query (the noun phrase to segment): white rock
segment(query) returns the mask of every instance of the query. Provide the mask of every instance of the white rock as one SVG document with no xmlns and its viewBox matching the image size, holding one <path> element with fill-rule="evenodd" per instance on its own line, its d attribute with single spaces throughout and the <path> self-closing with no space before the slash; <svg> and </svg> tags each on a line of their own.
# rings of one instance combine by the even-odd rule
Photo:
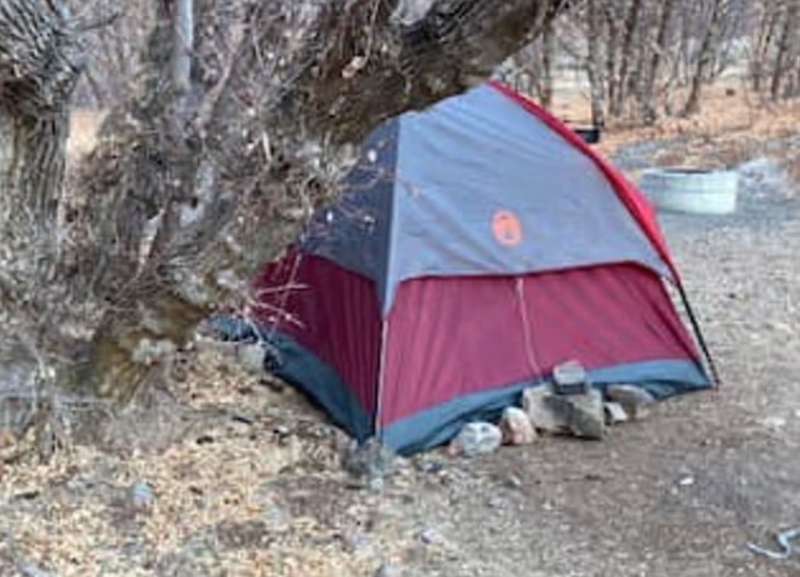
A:
<svg viewBox="0 0 800 577">
<path fill-rule="evenodd" d="M 503 436 L 501 430 L 496 426 L 490 423 L 484 422 L 475 422 L 466 424 L 451 443 L 449 450 L 451 454 L 472 457 L 479 455 L 493 452 L 499 448 L 502 443 Z"/>
<path fill-rule="evenodd" d="M 777 430 L 782 428 L 786 426 L 787 422 L 785 418 L 779 416 L 774 415 L 766 417 L 762 422 L 765 427 Z"/>
<path fill-rule="evenodd" d="M 426 528 L 420 533 L 419 538 L 421 542 L 427 545 L 441 545 L 445 541 L 443 537 L 439 532 L 432 528 Z"/>
<path fill-rule="evenodd" d="M 508 407 L 503 412 L 500 425 L 503 435 L 503 441 L 508 444 L 513 445 L 525 445 L 533 443 L 537 439 L 537 434 L 526 412 L 519 408 L 515 407 Z"/>
<path fill-rule="evenodd" d="M 620 403 L 614 402 L 604 402 L 604 406 L 607 424 L 614 425 L 628 421 L 628 416 L 623 407 Z"/>
</svg>

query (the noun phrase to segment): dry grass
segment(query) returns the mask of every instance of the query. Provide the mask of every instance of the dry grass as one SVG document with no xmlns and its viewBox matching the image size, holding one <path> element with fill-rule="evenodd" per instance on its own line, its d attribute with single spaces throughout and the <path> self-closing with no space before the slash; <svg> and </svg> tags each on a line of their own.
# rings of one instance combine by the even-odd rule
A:
<svg viewBox="0 0 800 577">
<path fill-rule="evenodd" d="M 742 86 L 740 81 L 729 80 L 707 89 L 704 93 L 702 114 L 688 118 L 671 117 L 662 119 L 657 126 L 649 127 L 633 126 L 620 122 L 612 124 L 604 134 L 602 143 L 598 147 L 605 155 L 611 155 L 622 146 L 638 142 L 679 138 L 703 142 L 725 150 L 719 154 L 719 162 L 728 165 L 737 164 L 746 159 L 748 152 L 746 145 L 785 137 L 797 132 L 797 120 L 800 116 L 800 102 L 773 104 Z M 589 101 L 583 93 L 558 94 L 552 110 L 556 115 L 577 124 L 588 124 L 590 117 Z"/>
<path fill-rule="evenodd" d="M 132 445 L 112 451 L 79 446 L 57 454 L 49 465 L 20 461 L 0 472 L 0 577 L 9 563 L 31 563 L 62 576 L 86 577 L 105 575 L 204 575 L 214 567 L 225 567 L 225 574 L 246 577 L 338 577 L 342 575 L 366 575 L 374 571 L 376 560 L 372 555 L 353 555 L 347 537 L 358 534 L 359 526 L 376 506 L 376 496 L 364 498 L 349 488 L 338 464 L 337 439 L 341 435 L 290 389 L 278 391 L 265 386 L 262 379 L 237 368 L 232 357 L 213 347 L 181 356 L 175 369 L 177 381 L 174 392 L 183 405 L 195 411 L 198 420 L 185 437 L 163 452 L 135 450 Z M 132 506 L 130 488 L 139 481 L 152 486 L 156 500 L 146 511 Z M 408 539 L 394 534 L 392 540 L 379 546 L 386 555 L 395 554 Z M 138 426 L 143 437 L 160 424 L 140 421 Z"/>
</svg>

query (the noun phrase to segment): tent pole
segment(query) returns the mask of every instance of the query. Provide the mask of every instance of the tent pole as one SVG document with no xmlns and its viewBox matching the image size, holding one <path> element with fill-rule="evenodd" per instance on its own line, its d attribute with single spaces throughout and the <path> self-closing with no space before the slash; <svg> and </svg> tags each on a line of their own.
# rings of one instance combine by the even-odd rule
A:
<svg viewBox="0 0 800 577">
<path fill-rule="evenodd" d="M 697 340 L 707 362 L 714 384 L 714 388 L 719 388 L 722 384 L 717 367 L 703 334 L 698 320 L 691 305 L 686 292 L 681 282 L 677 282 L 676 285 L 683 304 L 691 323 Z"/>
</svg>

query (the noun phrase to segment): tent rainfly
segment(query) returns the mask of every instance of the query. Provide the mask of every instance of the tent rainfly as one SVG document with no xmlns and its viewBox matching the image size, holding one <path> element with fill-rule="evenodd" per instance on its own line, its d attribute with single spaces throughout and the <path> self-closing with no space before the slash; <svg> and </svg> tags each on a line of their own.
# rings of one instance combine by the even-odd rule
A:
<svg viewBox="0 0 800 577">
<path fill-rule="evenodd" d="M 364 143 L 362 158 L 348 177 L 345 195 L 334 205 L 317 211 L 304 234 L 285 258 L 268 266 L 255 282 L 258 303 L 255 315 L 270 346 L 273 372 L 308 393 L 344 428 L 361 441 L 374 436 L 404 455 L 449 441 L 467 421 L 495 417 L 505 407 L 519 403 L 522 390 L 551 380 L 554 367 L 568 360 L 580 361 L 596 388 L 625 382 L 642 387 L 659 399 L 712 386 L 694 340 L 681 322 L 664 282 L 681 289 L 681 280 L 653 212 L 638 190 L 555 117 L 503 85 L 493 82 L 444 101 L 423 112 L 407 113 L 380 126 Z"/>
</svg>

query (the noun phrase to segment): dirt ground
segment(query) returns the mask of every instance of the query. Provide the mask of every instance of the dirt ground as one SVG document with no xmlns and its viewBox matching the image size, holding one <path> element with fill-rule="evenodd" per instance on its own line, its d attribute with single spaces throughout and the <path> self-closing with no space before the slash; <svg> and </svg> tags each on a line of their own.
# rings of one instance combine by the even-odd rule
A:
<svg viewBox="0 0 800 577">
<path fill-rule="evenodd" d="M 120 426 L 129 430 L 126 442 L 104 448 L 71 447 L 59 452 L 51 463 L 37 465 L 16 451 L 13 440 L 0 438 L 0 577 L 132 576 L 453 577 L 640 577 L 800 576 L 800 555 L 784 562 L 759 558 L 747 549 L 748 541 L 772 548 L 774 532 L 800 526 L 800 211 L 797 182 L 783 174 L 788 148 L 800 146 L 785 132 L 765 135 L 760 143 L 782 141 L 773 154 L 760 145 L 749 149 L 739 212 L 731 217 L 696 217 L 664 214 L 660 217 L 723 377 L 721 389 L 661 403 L 647 420 L 618 426 L 603 443 L 549 437 L 528 448 L 510 448 L 473 460 L 451 458 L 439 450 L 400 463 L 380 494 L 363 488 L 341 469 L 342 436 L 296 393 L 270 380 L 250 374 L 216 350 L 203 347 L 184 353 L 176 366 L 175 400 L 151 416 L 132 414 Z M 666 135 L 653 146 L 648 135 L 609 148 L 621 165 L 634 173 L 668 153 L 680 161 L 681 150 L 714 150 L 713 144 L 692 133 Z M 169 429 L 179 440 L 164 448 L 151 444 Z M 140 493 L 138 504 L 131 496 L 136 483 L 148 483 L 154 494 Z"/>
</svg>

